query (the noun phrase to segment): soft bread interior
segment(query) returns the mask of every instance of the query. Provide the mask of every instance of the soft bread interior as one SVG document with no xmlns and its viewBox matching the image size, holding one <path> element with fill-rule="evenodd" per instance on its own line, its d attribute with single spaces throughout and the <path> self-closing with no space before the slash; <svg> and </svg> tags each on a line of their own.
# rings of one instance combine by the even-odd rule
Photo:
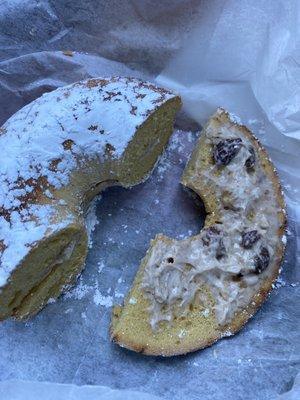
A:
<svg viewBox="0 0 300 400">
<path fill-rule="evenodd" d="M 33 249 L 23 262 L 21 266 L 12 274 L 9 284 L 5 286 L 1 294 L 5 302 L 2 301 L 0 307 L 0 314 L 2 318 L 12 315 L 17 319 L 25 318 L 42 308 L 50 298 L 55 298 L 59 295 L 66 285 L 72 284 L 82 269 L 86 253 L 87 241 L 84 225 L 76 224 L 70 224 L 69 226 L 54 233 Z"/>
<path fill-rule="evenodd" d="M 121 163 L 118 167 L 118 178 L 124 187 L 139 183 L 147 177 L 151 171 L 166 145 L 173 130 L 173 122 L 175 118 L 175 115 L 180 106 L 180 100 L 176 98 L 168 101 L 152 114 L 149 117 L 139 129 L 134 137 L 127 147 Z"/>
</svg>

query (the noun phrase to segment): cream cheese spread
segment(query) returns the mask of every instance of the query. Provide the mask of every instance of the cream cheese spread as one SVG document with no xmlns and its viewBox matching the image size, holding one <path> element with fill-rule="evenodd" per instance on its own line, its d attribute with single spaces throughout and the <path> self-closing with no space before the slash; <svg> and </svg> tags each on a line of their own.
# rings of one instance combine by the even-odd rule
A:
<svg viewBox="0 0 300 400">
<path fill-rule="evenodd" d="M 154 241 L 147 259 L 141 286 L 142 290 L 149 302 L 150 323 L 153 330 L 157 329 L 162 321 L 172 322 L 175 316 L 183 316 L 189 312 L 189 307 L 196 302 L 206 308 L 209 304 L 209 300 L 201 288 L 208 288 L 214 300 L 213 308 L 217 322 L 221 325 L 229 323 L 235 313 L 249 302 L 259 287 L 261 279 L 270 273 L 270 266 L 274 260 L 278 238 L 277 234 L 279 226 L 278 216 L 279 208 L 274 187 L 263 168 L 257 150 L 236 125 L 223 126 L 217 130 L 209 124 L 203 132 L 203 143 L 211 148 L 213 162 L 206 168 L 195 169 L 196 179 L 210 188 L 216 197 L 218 206 L 218 223 L 204 227 L 198 235 L 179 241 L 160 236 Z"/>
</svg>

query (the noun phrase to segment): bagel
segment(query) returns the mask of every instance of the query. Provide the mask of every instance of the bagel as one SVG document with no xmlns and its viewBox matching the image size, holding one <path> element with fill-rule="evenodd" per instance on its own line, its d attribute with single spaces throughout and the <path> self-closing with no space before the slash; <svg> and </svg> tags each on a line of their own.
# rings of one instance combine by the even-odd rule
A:
<svg viewBox="0 0 300 400">
<path fill-rule="evenodd" d="M 279 273 L 286 240 L 284 235 L 286 220 L 284 200 L 279 180 L 273 165 L 260 143 L 246 127 L 238 124 L 224 109 L 218 109 L 205 126 L 182 176 L 182 184 L 193 191 L 203 199 L 207 214 L 204 227 L 198 235 L 179 241 L 160 234 L 156 236 L 142 262 L 131 289 L 122 306 L 114 306 L 111 324 L 111 339 L 121 346 L 148 355 L 170 356 L 188 353 L 208 346 L 225 336 L 232 335 L 241 329 L 266 298 Z"/>
<path fill-rule="evenodd" d="M 104 188 L 114 185 L 130 187 L 144 180 L 150 172 L 171 135 L 175 115 L 180 107 L 180 98 L 172 92 L 133 78 L 107 78 L 91 79 L 64 87 L 43 95 L 17 112 L 0 129 L 0 145 L 2 152 L 0 167 L 0 320 L 12 316 L 18 319 L 27 318 L 41 309 L 50 298 L 56 298 L 75 280 L 83 268 L 87 250 L 87 231 L 84 218 L 90 200 Z"/>
</svg>

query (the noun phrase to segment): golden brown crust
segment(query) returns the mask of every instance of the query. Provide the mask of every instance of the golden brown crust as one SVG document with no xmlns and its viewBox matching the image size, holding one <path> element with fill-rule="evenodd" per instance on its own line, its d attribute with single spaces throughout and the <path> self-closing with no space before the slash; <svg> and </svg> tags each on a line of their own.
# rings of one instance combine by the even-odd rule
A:
<svg viewBox="0 0 300 400">
<path fill-rule="evenodd" d="M 147 343 L 139 344 L 132 340 L 125 334 L 116 333 L 114 328 L 118 320 L 122 313 L 122 309 L 120 306 L 114 314 L 110 332 L 112 340 L 121 346 L 146 355 L 161 356 L 174 356 L 196 351 L 212 345 L 218 340 L 224 337 L 233 335 L 241 329 L 260 307 L 267 297 L 271 290 L 273 285 L 279 274 L 280 268 L 284 253 L 285 246 L 281 239 L 285 232 L 287 220 L 286 217 L 285 204 L 281 186 L 276 169 L 274 167 L 266 151 L 258 140 L 247 127 L 234 123 L 226 111 L 221 109 L 214 117 L 224 124 L 233 123 L 237 126 L 242 134 L 249 139 L 258 152 L 262 167 L 273 184 L 277 202 L 280 208 L 278 215 L 278 219 L 280 223 L 278 231 L 278 244 L 272 273 L 270 277 L 264 279 L 261 284 L 259 291 L 252 297 L 247 306 L 237 313 L 228 325 L 224 326 L 218 326 L 213 333 L 207 337 L 200 337 L 191 343 L 186 343 L 179 346 L 174 343 L 170 343 L 169 346 L 151 345 Z M 205 225 L 206 227 L 212 224 L 218 219 L 215 196 L 205 185 L 201 184 L 200 192 L 198 184 L 198 193 L 201 197 L 208 212 Z M 198 149 L 201 148 L 200 158 L 203 155 L 203 149 L 204 143 L 201 137 L 192 157 L 199 157 L 199 153 Z M 183 175 L 182 184 L 192 189 L 194 189 Z M 138 274 L 142 274 L 140 269 Z"/>
</svg>

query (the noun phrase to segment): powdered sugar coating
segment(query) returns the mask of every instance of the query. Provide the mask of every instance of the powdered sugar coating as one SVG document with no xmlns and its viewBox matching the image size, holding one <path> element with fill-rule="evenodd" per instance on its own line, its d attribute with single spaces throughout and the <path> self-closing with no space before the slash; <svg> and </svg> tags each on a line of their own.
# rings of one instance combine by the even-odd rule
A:
<svg viewBox="0 0 300 400">
<path fill-rule="evenodd" d="M 71 172 L 82 166 L 82 161 L 89 159 L 103 160 L 107 155 L 112 158 L 120 158 L 138 127 L 162 104 L 175 96 L 173 93 L 137 79 L 113 77 L 108 79 L 92 79 L 67 86 L 46 94 L 24 107 L 10 118 L 0 129 L 0 148 L 4 149 L 0 166 L 0 287 L 4 286 L 11 273 L 35 243 L 44 237 L 67 225 L 73 217 L 66 213 L 64 223 L 56 222 L 56 205 L 65 206 L 53 199 L 51 189 L 60 189 L 68 184 Z M 38 200 L 42 194 L 50 204 L 39 204 Z"/>
</svg>

